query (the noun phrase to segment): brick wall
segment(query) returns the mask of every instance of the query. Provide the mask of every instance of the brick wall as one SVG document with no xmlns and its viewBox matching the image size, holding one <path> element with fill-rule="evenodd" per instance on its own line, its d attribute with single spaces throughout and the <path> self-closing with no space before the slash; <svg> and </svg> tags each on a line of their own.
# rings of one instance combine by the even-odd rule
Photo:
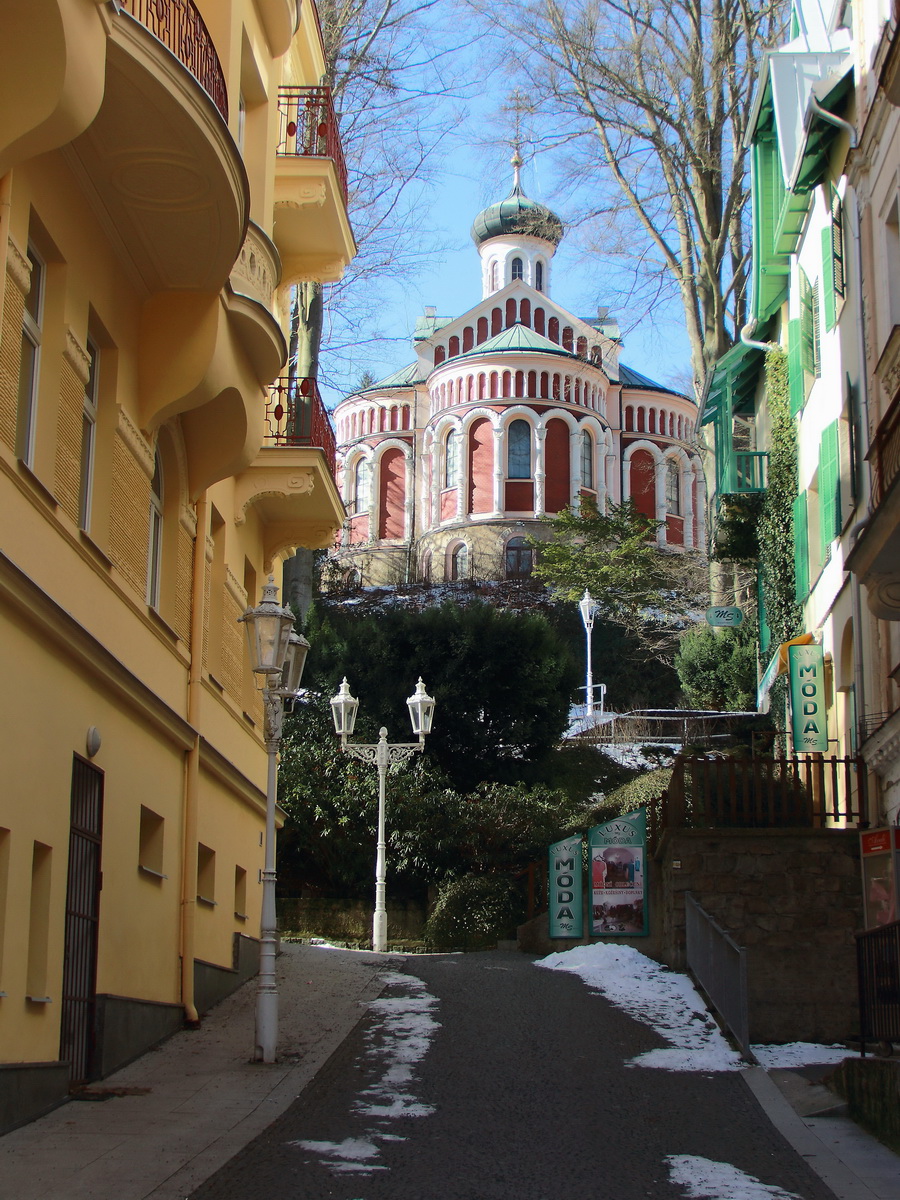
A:
<svg viewBox="0 0 900 1200">
<path fill-rule="evenodd" d="M 173 614 L 173 627 L 180 638 L 186 643 L 190 643 L 192 580 L 194 535 L 179 521 L 176 567 L 175 610 Z"/>
<path fill-rule="evenodd" d="M 2 341 L 0 345 L 0 438 L 10 449 L 15 450 L 18 400 L 18 385 L 21 357 L 22 326 L 24 307 L 24 295 L 17 282 L 18 274 L 9 269 L 7 273 L 2 326 Z"/>
<path fill-rule="evenodd" d="M 121 433 L 117 432 L 114 440 L 110 508 L 109 557 L 139 595 L 145 595 L 147 586 L 150 490 L 151 480 Z"/>
<path fill-rule="evenodd" d="M 82 429 L 85 386 L 87 382 L 88 359 L 86 353 L 68 333 L 67 348 L 61 366 L 56 435 L 54 493 L 61 507 L 74 523 L 79 521 L 79 514 Z"/>
</svg>

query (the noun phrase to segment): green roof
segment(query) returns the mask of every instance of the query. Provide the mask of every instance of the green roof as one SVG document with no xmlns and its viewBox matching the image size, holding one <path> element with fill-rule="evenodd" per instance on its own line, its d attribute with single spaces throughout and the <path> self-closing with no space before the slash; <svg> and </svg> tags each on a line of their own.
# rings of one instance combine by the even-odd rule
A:
<svg viewBox="0 0 900 1200">
<path fill-rule="evenodd" d="M 364 394 L 371 391 L 378 391 L 393 388 L 410 387 L 425 380 L 421 374 L 418 361 L 398 370 L 381 380 L 360 391 L 358 394 Z"/>
<path fill-rule="evenodd" d="M 557 245 L 564 235 L 564 228 L 560 218 L 545 206 L 534 201 L 524 195 L 517 182 L 507 197 L 491 205 L 476 216 L 470 234 L 477 245 L 493 237 L 514 234 L 537 237 Z"/>
<path fill-rule="evenodd" d="M 657 383 L 626 365 L 619 363 L 619 380 L 623 386 L 656 391 L 678 396 L 685 399 L 690 399 L 676 390 Z"/>
</svg>

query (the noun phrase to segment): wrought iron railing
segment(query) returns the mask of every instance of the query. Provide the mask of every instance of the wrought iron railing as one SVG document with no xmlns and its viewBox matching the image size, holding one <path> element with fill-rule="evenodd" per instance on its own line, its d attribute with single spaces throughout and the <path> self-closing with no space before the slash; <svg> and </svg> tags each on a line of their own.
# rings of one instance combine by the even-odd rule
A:
<svg viewBox="0 0 900 1200">
<path fill-rule="evenodd" d="M 275 153 L 284 157 L 328 157 L 334 162 L 345 204 L 348 197 L 348 179 L 345 159 L 330 87 L 280 87 L 278 96 L 279 118 L 279 138 Z"/>
<path fill-rule="evenodd" d="M 897 396 L 877 428 L 867 457 L 872 463 L 873 504 L 880 504 L 900 473 L 900 396 Z"/>
<path fill-rule="evenodd" d="M 750 1055 L 749 1007 L 748 1000 L 746 951 L 733 940 L 697 902 L 691 894 L 685 892 L 686 948 L 687 965 L 732 1034 L 745 1055 Z"/>
<path fill-rule="evenodd" d="M 168 48 L 190 72 L 211 98 L 224 119 L 228 120 L 228 103 L 224 74 L 208 30 L 193 0 L 119 0 L 120 6 L 126 10 Z"/>
<path fill-rule="evenodd" d="M 741 758 L 726 755 L 715 757 L 676 757 L 670 784 L 654 821 L 661 828 L 823 828 L 864 824 L 867 811 L 867 774 L 863 759 L 811 755 L 788 758 L 773 758 L 763 755 Z"/>
<path fill-rule="evenodd" d="M 900 920 L 878 928 L 856 934 L 860 1020 L 861 1053 L 865 1054 L 867 1042 L 900 1043 Z"/>
<path fill-rule="evenodd" d="M 271 445 L 315 447 L 323 451 L 330 472 L 334 476 L 336 457 L 335 437 L 329 416 L 321 399 L 316 381 L 307 377 L 283 377 L 269 387 L 270 394 L 266 409 L 266 443 Z"/>
</svg>

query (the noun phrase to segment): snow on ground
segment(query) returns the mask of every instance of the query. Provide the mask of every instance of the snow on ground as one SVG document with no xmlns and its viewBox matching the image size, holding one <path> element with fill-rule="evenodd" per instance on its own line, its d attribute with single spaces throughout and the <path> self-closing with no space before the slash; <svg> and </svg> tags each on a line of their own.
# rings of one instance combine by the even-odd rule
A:
<svg viewBox="0 0 900 1200">
<path fill-rule="evenodd" d="M 301 1140 L 287 1143 L 322 1157 L 324 1163 L 333 1173 L 363 1175 L 388 1168 L 378 1162 L 380 1143 L 405 1139 L 389 1131 L 389 1122 L 394 1118 L 428 1116 L 434 1111 L 432 1106 L 420 1102 L 415 1095 L 416 1066 L 428 1051 L 433 1035 L 440 1026 L 432 1014 L 438 1003 L 418 978 L 395 971 L 386 971 L 380 976 L 394 995 L 377 999 L 369 1004 L 369 1010 L 378 1019 L 367 1029 L 365 1059 L 382 1070 L 373 1084 L 363 1091 L 354 1104 L 353 1111 L 369 1119 L 371 1124 L 362 1137 L 336 1142 Z"/>
<path fill-rule="evenodd" d="M 726 1071 L 742 1069 L 746 1065 L 725 1039 L 688 976 L 667 969 L 630 946 L 605 943 L 576 947 L 569 951 L 552 954 L 534 964 L 541 967 L 575 973 L 631 1016 L 649 1025 L 671 1043 L 671 1047 L 650 1050 L 631 1059 L 628 1065 L 680 1071 Z M 753 1052 L 762 1067 L 768 1068 L 837 1062 L 850 1054 L 845 1048 L 804 1043 L 794 1043 L 786 1046 L 753 1046 Z"/>
<path fill-rule="evenodd" d="M 688 1197 L 707 1200 L 801 1200 L 797 1196 L 776 1186 L 764 1184 L 755 1177 L 746 1174 L 730 1164 L 690 1155 L 673 1155 L 667 1157 L 672 1182 L 684 1188 Z"/>
</svg>

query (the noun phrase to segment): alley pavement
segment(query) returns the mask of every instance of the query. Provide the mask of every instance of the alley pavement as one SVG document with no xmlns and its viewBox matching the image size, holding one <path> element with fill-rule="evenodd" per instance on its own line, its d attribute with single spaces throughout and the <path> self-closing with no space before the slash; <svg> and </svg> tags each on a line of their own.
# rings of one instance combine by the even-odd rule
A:
<svg viewBox="0 0 900 1200">
<path fill-rule="evenodd" d="M 900 1159 L 844 1117 L 805 1112 L 803 1079 L 756 1068 L 741 1072 L 679 1073 L 630 1067 L 626 1061 L 663 1040 L 571 975 L 534 970 L 529 957 L 512 950 L 453 956 L 379 955 L 288 944 L 278 962 L 281 1003 L 280 1062 L 269 1066 L 252 1063 L 254 981 L 212 1011 L 198 1031 L 185 1031 L 95 1087 L 97 1100 L 72 1102 L 0 1139 L 0 1200 L 253 1200 L 540 1200 L 563 1194 L 581 1200 L 714 1196 L 718 1200 L 790 1196 L 810 1200 L 900 1200 Z M 707 1161 L 760 1183 L 760 1190 L 685 1191 L 676 1171 L 694 1173 Z"/>
</svg>

